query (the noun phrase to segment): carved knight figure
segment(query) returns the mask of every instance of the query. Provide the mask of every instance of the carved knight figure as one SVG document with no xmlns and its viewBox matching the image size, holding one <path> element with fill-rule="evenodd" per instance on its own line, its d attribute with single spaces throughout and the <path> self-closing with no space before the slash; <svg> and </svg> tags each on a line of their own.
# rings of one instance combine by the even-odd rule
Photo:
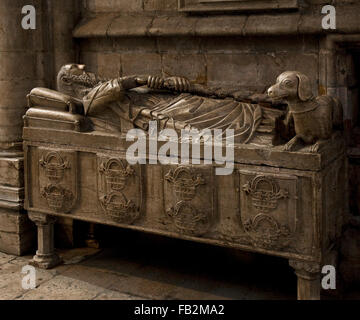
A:
<svg viewBox="0 0 360 320">
<path fill-rule="evenodd" d="M 194 128 L 199 130 L 208 129 L 234 129 L 235 143 L 256 143 L 264 145 L 271 144 L 275 126 L 275 119 L 281 115 L 281 111 L 263 107 L 258 104 L 246 103 L 220 93 L 216 98 L 208 97 L 215 94 L 208 88 L 190 83 L 186 78 L 176 77 L 164 78 L 153 76 L 131 76 L 112 79 L 103 79 L 85 69 L 85 65 L 69 64 L 61 68 L 57 80 L 58 90 L 80 100 L 84 106 L 85 115 L 90 117 L 96 129 L 122 132 L 135 127 L 147 130 L 150 120 L 157 120 L 160 129 L 171 128 L 177 130 Z"/>
</svg>

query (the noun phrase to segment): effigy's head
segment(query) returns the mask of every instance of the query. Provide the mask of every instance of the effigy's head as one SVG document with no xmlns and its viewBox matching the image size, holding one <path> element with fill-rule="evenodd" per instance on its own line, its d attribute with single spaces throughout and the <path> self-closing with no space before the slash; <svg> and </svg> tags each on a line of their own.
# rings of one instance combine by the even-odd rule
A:
<svg viewBox="0 0 360 320">
<path fill-rule="evenodd" d="M 289 101 L 294 101 L 298 100 L 302 101 L 306 101 L 310 100 L 313 96 L 310 82 L 309 78 L 305 75 L 297 71 L 287 71 L 278 76 L 276 83 L 268 89 L 268 96 L 276 100 L 281 99 Z"/>
<path fill-rule="evenodd" d="M 57 77 L 57 90 L 68 95 L 76 97 L 80 99 L 92 88 L 97 85 L 98 81 L 97 77 L 94 73 L 86 72 L 86 66 L 79 64 L 65 64 L 60 70 Z"/>
</svg>

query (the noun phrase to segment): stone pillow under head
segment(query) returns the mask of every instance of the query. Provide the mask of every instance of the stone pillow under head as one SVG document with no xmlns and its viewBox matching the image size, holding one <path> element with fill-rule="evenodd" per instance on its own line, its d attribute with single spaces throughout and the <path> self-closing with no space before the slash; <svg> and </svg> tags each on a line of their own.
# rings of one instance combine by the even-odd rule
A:
<svg viewBox="0 0 360 320">
<path fill-rule="evenodd" d="M 38 87 L 40 88 L 34 88 L 27 97 L 28 99 L 28 108 L 36 107 L 40 107 L 53 108 L 59 111 L 82 114 L 84 113 L 83 108 L 82 102 L 70 96 L 54 90 Z"/>
</svg>

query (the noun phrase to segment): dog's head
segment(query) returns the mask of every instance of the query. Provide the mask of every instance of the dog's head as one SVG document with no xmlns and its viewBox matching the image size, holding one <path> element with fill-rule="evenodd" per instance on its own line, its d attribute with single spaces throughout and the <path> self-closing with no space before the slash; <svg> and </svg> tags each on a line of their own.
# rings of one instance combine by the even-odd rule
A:
<svg viewBox="0 0 360 320">
<path fill-rule="evenodd" d="M 287 71 L 278 76 L 276 83 L 268 89 L 268 93 L 269 97 L 276 100 L 281 99 L 287 101 L 307 101 L 314 97 L 313 96 L 312 92 L 309 78 L 305 75 L 299 72 L 295 71 Z"/>
</svg>

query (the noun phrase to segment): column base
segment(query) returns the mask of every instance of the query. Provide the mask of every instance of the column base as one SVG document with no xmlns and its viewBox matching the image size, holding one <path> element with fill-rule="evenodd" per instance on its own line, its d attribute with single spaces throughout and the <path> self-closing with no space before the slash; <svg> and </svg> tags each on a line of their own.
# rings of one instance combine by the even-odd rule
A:
<svg viewBox="0 0 360 320">
<path fill-rule="evenodd" d="M 41 269 L 50 269 L 55 267 L 61 264 L 63 261 L 60 256 L 59 257 L 56 253 L 50 254 L 40 254 L 38 252 L 28 264 Z"/>
</svg>

